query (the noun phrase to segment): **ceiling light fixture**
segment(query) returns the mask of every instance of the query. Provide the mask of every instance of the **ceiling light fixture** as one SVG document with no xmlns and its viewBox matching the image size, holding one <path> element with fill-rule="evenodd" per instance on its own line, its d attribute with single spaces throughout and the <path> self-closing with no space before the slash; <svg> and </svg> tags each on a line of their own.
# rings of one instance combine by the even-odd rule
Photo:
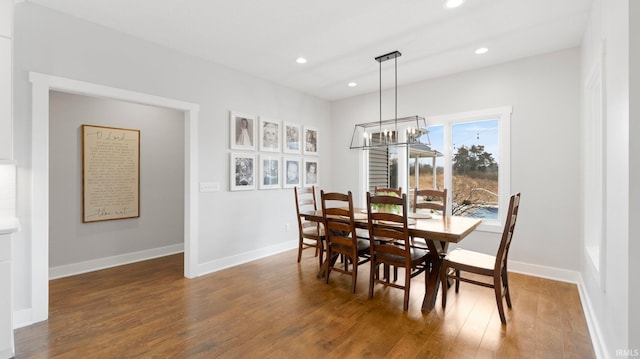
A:
<svg viewBox="0 0 640 359">
<path fill-rule="evenodd" d="M 353 132 L 350 149 L 365 149 L 395 146 L 405 146 L 408 148 L 419 150 L 427 157 L 434 157 L 440 153 L 430 147 L 430 141 L 425 118 L 418 116 L 413 116 L 398 118 L 397 113 L 397 58 L 401 56 L 401 52 L 395 51 L 390 53 L 376 57 L 375 59 L 379 64 L 379 73 L 380 77 L 379 86 L 379 97 L 380 101 L 379 112 L 379 120 L 372 122 L 356 124 Z M 382 120 L 382 62 L 393 59 L 395 64 L 395 114 L 393 119 Z"/>
<path fill-rule="evenodd" d="M 464 0 L 448 0 L 444 3 L 444 7 L 447 8 L 455 8 L 461 6 L 464 2 Z"/>
<path fill-rule="evenodd" d="M 482 47 L 475 50 L 475 54 L 482 55 L 480 54 L 484 54 L 488 52 L 488 48 L 484 47 Z"/>
<path fill-rule="evenodd" d="M 303 57 L 300 57 L 296 59 L 296 62 L 300 64 L 305 64 L 307 61 L 307 59 Z"/>
<path fill-rule="evenodd" d="M 357 85 L 357 83 L 353 82 L 349 82 L 348 85 L 350 87 L 356 87 Z"/>
</svg>

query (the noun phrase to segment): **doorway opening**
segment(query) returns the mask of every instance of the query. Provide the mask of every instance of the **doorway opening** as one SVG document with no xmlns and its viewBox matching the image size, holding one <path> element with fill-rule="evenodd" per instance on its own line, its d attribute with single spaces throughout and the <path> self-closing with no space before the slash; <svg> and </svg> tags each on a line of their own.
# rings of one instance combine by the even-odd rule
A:
<svg viewBox="0 0 640 359">
<path fill-rule="evenodd" d="M 46 320 L 48 315 L 49 289 L 48 285 L 49 277 L 49 101 L 50 91 L 57 91 L 102 98 L 112 99 L 135 103 L 172 109 L 184 112 L 184 257 L 184 276 L 190 278 L 197 277 L 198 240 L 198 225 L 197 180 L 198 176 L 197 145 L 197 123 L 199 105 L 141 93 L 48 75 L 31 72 L 29 76 L 32 86 L 32 183 L 31 254 L 31 291 L 32 307 L 31 318 L 33 323 Z"/>
</svg>

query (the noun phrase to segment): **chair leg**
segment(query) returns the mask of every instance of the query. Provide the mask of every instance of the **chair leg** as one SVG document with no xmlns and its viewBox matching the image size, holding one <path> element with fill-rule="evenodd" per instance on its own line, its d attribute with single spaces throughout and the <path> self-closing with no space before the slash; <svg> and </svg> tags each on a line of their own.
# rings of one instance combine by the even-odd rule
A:
<svg viewBox="0 0 640 359">
<path fill-rule="evenodd" d="M 299 263 L 301 261 L 301 257 L 303 245 L 302 238 L 300 238 L 299 241 L 298 255 L 297 262 Z"/>
<path fill-rule="evenodd" d="M 404 295 L 404 302 L 403 309 L 404 311 L 408 311 L 410 293 L 411 275 L 411 267 L 406 267 L 405 270 L 406 276 L 405 274 Z M 393 266 L 395 267 L 397 271 L 397 267 Z"/>
<path fill-rule="evenodd" d="M 510 309 L 512 306 L 510 296 L 510 292 L 508 282 L 507 272 L 506 268 L 507 267 L 503 268 L 502 280 L 504 288 L 505 293 L 505 297 L 507 304 L 507 305 Z"/>
<path fill-rule="evenodd" d="M 388 284 L 390 281 L 390 276 L 389 265 L 385 263 L 383 268 L 384 278 Z"/>
<path fill-rule="evenodd" d="M 329 277 L 331 270 L 332 269 L 334 265 L 336 260 L 337 260 L 338 256 L 333 254 L 329 246 L 329 249 L 327 253 L 327 259 L 329 262 L 327 266 L 326 278 L 325 279 L 326 284 L 330 283 L 329 282 Z"/>
<path fill-rule="evenodd" d="M 369 290 L 368 299 L 373 299 L 374 286 L 376 277 L 379 277 L 379 269 L 374 260 L 374 258 L 372 258 L 370 262 L 370 271 Z"/>
<path fill-rule="evenodd" d="M 500 318 L 502 323 L 506 325 L 506 320 L 502 299 L 502 290 L 501 279 L 499 274 L 495 274 L 497 275 L 494 275 L 494 289 L 496 300 Z"/>
<path fill-rule="evenodd" d="M 352 260 L 352 293 L 355 293 L 356 291 L 357 277 L 358 271 L 358 267 L 357 260 L 358 262 L 358 257 L 356 257 L 355 260 Z"/>
<path fill-rule="evenodd" d="M 318 254 L 319 260 L 319 268 L 322 268 L 323 263 L 324 249 L 323 240 L 321 239 L 318 240 L 318 244 L 317 251 L 319 248 L 319 256 Z"/>
<path fill-rule="evenodd" d="M 457 293 L 459 292 L 460 280 L 459 281 L 460 275 L 460 270 L 456 269 L 455 272 L 456 277 L 455 280 L 455 292 Z"/>
</svg>

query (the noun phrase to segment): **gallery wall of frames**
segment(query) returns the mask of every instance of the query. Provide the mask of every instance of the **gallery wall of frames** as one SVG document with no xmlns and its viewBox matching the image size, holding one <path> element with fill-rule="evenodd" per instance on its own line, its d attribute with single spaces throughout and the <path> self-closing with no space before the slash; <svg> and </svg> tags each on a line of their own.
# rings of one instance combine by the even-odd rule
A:
<svg viewBox="0 0 640 359">
<path fill-rule="evenodd" d="M 297 123 L 292 123 L 266 117 L 249 115 L 230 110 L 230 191 L 291 188 L 298 186 L 317 186 L 319 178 L 318 141 L 318 129 L 311 126 L 303 126 Z"/>
</svg>

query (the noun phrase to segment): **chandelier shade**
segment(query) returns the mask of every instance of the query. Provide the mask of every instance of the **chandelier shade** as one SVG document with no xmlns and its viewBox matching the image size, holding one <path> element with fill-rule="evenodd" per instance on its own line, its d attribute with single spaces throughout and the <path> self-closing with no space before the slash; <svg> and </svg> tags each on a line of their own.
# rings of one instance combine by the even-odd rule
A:
<svg viewBox="0 0 640 359">
<path fill-rule="evenodd" d="M 379 92 L 380 102 L 379 117 L 378 121 L 356 124 L 353 133 L 350 146 L 351 149 L 366 149 L 382 147 L 401 146 L 419 147 L 428 152 L 432 151 L 434 155 L 439 152 L 432 150 L 428 133 L 425 117 L 413 116 L 398 118 L 397 113 L 397 58 L 401 56 L 401 52 L 395 51 L 374 58 L 380 65 L 380 87 Z M 382 62 L 394 59 L 395 71 L 395 115 L 393 119 L 382 120 Z"/>
</svg>

